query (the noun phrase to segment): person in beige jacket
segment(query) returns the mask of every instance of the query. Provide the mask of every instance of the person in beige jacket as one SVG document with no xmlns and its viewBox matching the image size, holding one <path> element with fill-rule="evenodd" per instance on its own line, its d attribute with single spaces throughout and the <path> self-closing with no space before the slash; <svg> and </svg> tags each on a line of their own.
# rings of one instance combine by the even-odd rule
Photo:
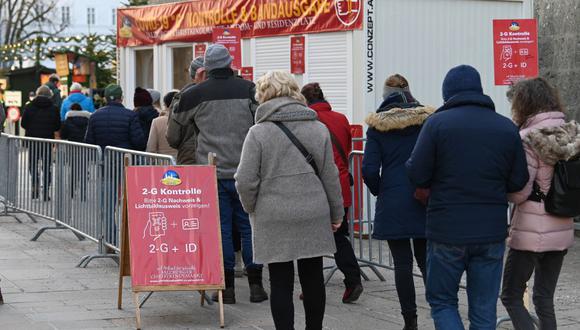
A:
<svg viewBox="0 0 580 330">
<path fill-rule="evenodd" d="M 179 91 L 171 91 L 164 96 L 163 101 L 165 108 L 165 110 L 160 113 L 159 117 L 154 119 L 152 123 L 146 149 L 147 152 L 163 154 L 172 156 L 176 159 L 178 151 L 170 146 L 167 140 L 166 136 L 168 124 L 168 112 L 174 97 Z"/>
</svg>

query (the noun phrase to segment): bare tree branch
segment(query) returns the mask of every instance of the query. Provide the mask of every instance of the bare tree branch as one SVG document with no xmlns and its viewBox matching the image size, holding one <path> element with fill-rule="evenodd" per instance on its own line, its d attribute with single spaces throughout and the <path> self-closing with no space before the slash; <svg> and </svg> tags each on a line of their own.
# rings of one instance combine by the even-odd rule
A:
<svg viewBox="0 0 580 330">
<path fill-rule="evenodd" d="M 47 37 L 54 36 L 63 31 L 65 26 L 57 23 L 56 10 L 57 2 L 54 0 L 0 0 L 0 45 L 17 43 L 32 37 Z"/>
</svg>

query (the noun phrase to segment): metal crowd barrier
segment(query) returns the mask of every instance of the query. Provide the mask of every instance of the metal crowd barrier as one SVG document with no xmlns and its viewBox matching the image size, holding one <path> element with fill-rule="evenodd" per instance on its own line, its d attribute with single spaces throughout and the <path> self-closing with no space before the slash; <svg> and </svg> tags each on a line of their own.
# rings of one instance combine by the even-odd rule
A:
<svg viewBox="0 0 580 330">
<path fill-rule="evenodd" d="M 176 165 L 173 157 L 169 156 L 108 147 L 102 152 L 99 146 L 77 143 L 68 141 L 22 137 L 0 134 L 0 202 L 3 206 L 3 214 L 7 216 L 11 212 L 21 212 L 28 215 L 32 221 L 36 222 L 35 216 L 54 221 L 54 225 L 40 228 L 31 240 L 36 241 L 46 230 L 71 230 L 79 240 L 88 239 L 98 244 L 98 252 L 82 257 L 77 267 L 86 267 L 90 261 L 99 258 L 111 258 L 118 262 L 119 225 L 122 217 L 121 211 L 125 170 L 125 165 Z"/>
<path fill-rule="evenodd" d="M 0 203 L 2 203 L 3 210 L 0 214 L 7 215 L 8 213 L 8 205 L 9 201 L 8 192 L 8 180 L 10 172 L 9 171 L 10 158 L 9 151 L 9 135 L 2 133 L 0 135 Z M 19 219 L 16 220 L 20 221 Z"/>
<path fill-rule="evenodd" d="M 122 218 L 122 203 L 124 195 L 125 165 L 175 165 L 175 161 L 172 156 L 142 152 L 112 147 L 107 147 L 104 152 L 103 173 L 104 173 L 103 188 L 102 192 L 103 196 L 103 207 L 104 247 L 110 252 L 115 251 L 120 252 L 120 226 Z M 86 263 L 99 256 L 87 256 Z M 80 265 L 86 261 L 82 260 Z"/>
<path fill-rule="evenodd" d="M 362 163 L 364 152 L 354 150 L 350 156 L 350 167 L 355 178 L 352 190 L 352 195 L 353 205 L 358 205 L 358 207 L 351 207 L 350 212 L 350 221 L 349 226 L 350 238 L 358 260 L 363 266 L 370 267 L 381 281 L 385 280 L 376 267 L 394 270 L 394 266 L 392 257 L 386 241 L 373 239 L 372 235 L 374 224 L 374 213 L 376 200 L 362 181 Z"/>
</svg>

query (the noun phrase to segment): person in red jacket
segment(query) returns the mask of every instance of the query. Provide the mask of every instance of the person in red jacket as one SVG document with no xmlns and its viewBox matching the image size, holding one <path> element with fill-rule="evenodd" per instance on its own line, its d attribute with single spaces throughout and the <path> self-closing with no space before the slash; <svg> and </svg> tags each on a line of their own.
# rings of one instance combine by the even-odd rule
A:
<svg viewBox="0 0 580 330">
<path fill-rule="evenodd" d="M 351 188 L 350 190 L 352 177 L 349 172 L 349 164 L 348 157 L 351 151 L 352 139 L 349 121 L 343 114 L 333 111 L 330 105 L 325 99 L 322 91 L 318 83 L 309 83 L 302 88 L 301 92 L 305 97 L 310 108 L 317 112 L 319 121 L 326 125 L 330 133 L 331 139 L 333 146 L 334 160 L 339 172 L 345 211 L 345 214 L 342 225 L 334 234 L 337 251 L 334 256 L 336 264 L 345 277 L 344 281 L 346 288 L 342 299 L 343 303 L 351 303 L 358 300 L 363 291 L 361 280 L 360 269 L 353 248 L 348 239 L 349 234 L 348 230 L 349 228 L 347 220 L 349 207 L 352 205 Z"/>
</svg>

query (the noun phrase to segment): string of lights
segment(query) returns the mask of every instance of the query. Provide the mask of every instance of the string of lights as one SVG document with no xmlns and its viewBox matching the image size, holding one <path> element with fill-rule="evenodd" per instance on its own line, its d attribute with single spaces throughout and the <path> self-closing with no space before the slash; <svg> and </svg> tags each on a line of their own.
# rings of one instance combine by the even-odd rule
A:
<svg viewBox="0 0 580 330">
<path fill-rule="evenodd" d="M 0 60 L 8 61 L 10 60 L 19 61 L 34 60 L 38 51 L 39 53 L 39 59 L 44 60 L 48 58 L 51 53 L 56 52 L 68 52 L 72 51 L 77 53 L 86 51 L 86 47 L 77 45 L 50 46 L 46 47 L 47 44 L 54 43 L 63 43 L 80 42 L 86 40 L 97 43 L 113 43 L 116 39 L 116 35 L 103 35 L 99 36 L 93 35 L 76 35 L 78 36 L 60 37 L 39 37 L 13 44 L 4 45 L 0 46 Z"/>
</svg>

